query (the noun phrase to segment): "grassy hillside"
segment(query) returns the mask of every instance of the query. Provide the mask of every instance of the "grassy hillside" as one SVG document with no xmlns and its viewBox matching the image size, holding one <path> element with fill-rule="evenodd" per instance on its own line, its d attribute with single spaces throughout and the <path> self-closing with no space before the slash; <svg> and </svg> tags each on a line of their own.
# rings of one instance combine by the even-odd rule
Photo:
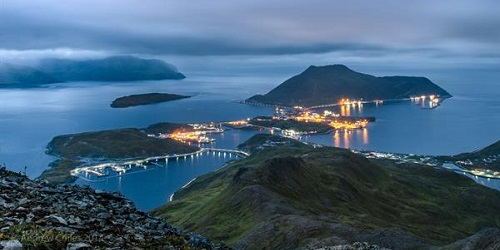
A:
<svg viewBox="0 0 500 250">
<path fill-rule="evenodd" d="M 358 99 L 362 99 L 368 101 L 407 98 L 413 95 L 426 95 L 435 94 L 448 97 L 451 95 L 425 77 L 407 77 L 403 76 L 385 77 L 378 77 L 354 71 L 343 65 L 330 65 L 318 67 L 316 66 L 311 66 L 300 74 L 292 77 L 264 95 L 257 95 L 247 99 L 247 102 L 252 102 L 290 106 L 298 105 L 308 107 L 318 105 L 337 103 L 341 98 Z"/>
<path fill-rule="evenodd" d="M 469 179 L 451 172 L 418 165 L 395 165 L 388 163 L 382 166 L 343 149 L 329 148 L 313 148 L 302 145 L 283 145 L 260 151 L 245 159 L 233 163 L 219 171 L 199 177 L 186 188 L 177 192 L 174 201 L 155 211 L 177 226 L 196 231 L 245 249 L 287 249 L 301 246 L 336 245 L 349 243 L 353 241 L 364 241 L 396 249 L 429 247 L 433 245 L 444 245 L 473 234 L 484 227 L 500 227 L 500 193 L 478 185 Z"/>
</svg>

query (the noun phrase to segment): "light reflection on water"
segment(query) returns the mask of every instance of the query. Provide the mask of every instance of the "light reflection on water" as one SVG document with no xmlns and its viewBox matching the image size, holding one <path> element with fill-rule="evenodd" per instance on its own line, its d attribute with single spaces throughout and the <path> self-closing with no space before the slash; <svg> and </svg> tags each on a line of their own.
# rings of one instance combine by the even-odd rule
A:
<svg viewBox="0 0 500 250">
<path fill-rule="evenodd" d="M 56 135 L 128 127 L 144 127 L 153 123 L 166 121 L 176 122 L 225 121 L 272 114 L 274 109 L 240 104 L 233 102 L 269 90 L 279 82 L 272 79 L 243 76 L 239 77 L 193 77 L 180 81 L 158 81 L 104 84 L 80 82 L 59 84 L 52 88 L 32 89 L 0 89 L 0 163 L 6 163 L 9 168 L 15 171 L 23 171 L 26 164 L 29 177 L 37 177 L 54 158 L 44 153 L 47 143 Z M 347 147 L 363 150 L 431 155 L 450 154 L 473 151 L 499 140 L 500 127 L 493 124 L 500 124 L 500 101 L 496 82 L 485 82 L 465 83 L 443 82 L 454 97 L 443 102 L 436 109 L 424 109 L 408 101 L 404 102 L 365 104 L 361 107 L 338 107 L 332 111 L 349 115 L 375 116 L 377 120 L 365 130 L 339 131 L 324 135 L 308 136 L 305 140 L 330 146 Z M 168 167 L 168 173 L 151 171 L 109 180 L 109 188 L 120 190 L 130 196 L 138 197 L 137 204 L 147 202 L 148 197 L 160 196 L 167 199 L 170 192 L 158 192 L 166 188 L 161 183 L 175 190 L 194 177 L 220 167 L 221 163 L 196 164 L 195 159 L 192 166 L 186 163 L 185 172 Z M 108 106 L 112 100 L 120 96 L 146 92 L 163 92 L 190 95 L 194 97 L 173 102 L 123 109 L 113 109 Z M 217 148 L 233 148 L 250 137 L 252 133 L 239 132 L 218 135 Z M 168 179 L 176 174 L 181 174 L 173 179 Z"/>
</svg>

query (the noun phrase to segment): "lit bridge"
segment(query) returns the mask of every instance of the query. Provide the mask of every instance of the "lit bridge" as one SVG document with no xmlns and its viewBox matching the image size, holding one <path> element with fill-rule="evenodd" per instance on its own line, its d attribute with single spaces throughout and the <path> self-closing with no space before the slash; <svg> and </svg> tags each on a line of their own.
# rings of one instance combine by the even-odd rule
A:
<svg viewBox="0 0 500 250">
<path fill-rule="evenodd" d="M 166 162 L 170 159 L 175 159 L 177 160 L 182 159 L 193 158 L 205 154 L 209 154 L 226 157 L 227 156 L 231 157 L 234 156 L 246 157 L 250 155 L 249 153 L 243 151 L 237 150 L 228 149 L 208 148 L 200 148 L 200 150 L 194 152 L 181 154 L 170 154 L 162 156 L 158 156 L 150 157 L 142 159 L 137 159 L 121 162 L 114 162 L 104 163 L 96 165 L 78 168 L 71 170 L 70 175 L 78 177 L 82 174 L 92 174 L 98 177 L 102 177 L 108 175 L 103 171 L 106 169 L 110 169 L 120 174 L 125 173 L 134 167 L 141 167 L 145 169 L 148 167 L 144 164 L 152 164 L 157 166 L 161 166 L 157 161 L 162 160 Z"/>
</svg>

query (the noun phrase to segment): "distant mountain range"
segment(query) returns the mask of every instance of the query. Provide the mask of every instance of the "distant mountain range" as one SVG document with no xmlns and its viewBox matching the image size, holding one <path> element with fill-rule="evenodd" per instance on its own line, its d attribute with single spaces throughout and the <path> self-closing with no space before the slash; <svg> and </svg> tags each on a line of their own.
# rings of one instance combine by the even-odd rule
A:
<svg viewBox="0 0 500 250">
<path fill-rule="evenodd" d="M 51 76 L 32 67 L 16 65 L 4 63 L 0 63 L 0 87 L 5 87 L 28 86 L 37 86 L 41 84 L 55 83 L 60 81 Z"/>
<path fill-rule="evenodd" d="M 425 77 L 412 77 L 402 76 L 378 77 L 354 71 L 343 65 L 330 65 L 326 66 L 311 66 L 300 74 L 292 77 L 264 95 L 256 95 L 246 100 L 246 102 L 290 106 L 298 105 L 307 107 L 319 105 L 338 103 L 340 99 L 346 98 L 351 99 L 362 99 L 366 101 L 397 99 L 408 98 L 412 96 L 429 95 L 439 95 L 443 97 L 452 97 L 449 93 Z"/>
<path fill-rule="evenodd" d="M 319 247 L 341 245 L 355 241 L 366 242 L 391 249 L 497 249 L 500 245 L 500 192 L 480 185 L 467 177 L 453 172 L 424 165 L 408 163 L 403 164 L 388 160 L 370 160 L 345 149 L 328 147 L 316 148 L 299 142 L 268 135 L 256 135 L 240 146 L 244 149 L 252 151 L 252 155 L 242 160 L 230 163 L 219 170 L 199 177 L 184 188 L 175 193 L 173 201 L 154 212 L 177 226 L 204 234 L 217 240 L 221 240 L 238 249 L 315 249 Z"/>
<path fill-rule="evenodd" d="M 172 65 L 160 60 L 152 59 L 145 59 L 129 56 L 114 56 L 109 58 L 90 60 L 44 59 L 35 68 L 31 67 L 8 64 L 0 64 L 0 86 L 9 87 L 34 87 L 50 83 L 69 81 L 127 81 L 150 80 L 175 79 L 182 79 L 186 77 L 181 73 Z"/>
<path fill-rule="evenodd" d="M 39 66 L 40 70 L 44 71 L 58 79 L 65 81 L 124 81 L 147 80 L 176 79 L 182 79 L 186 77 L 177 71 L 173 65 L 168 64 L 163 61 L 154 59 L 142 59 L 130 56 L 116 56 L 103 59 L 78 61 L 58 59 L 47 59 L 42 61 Z"/>
</svg>

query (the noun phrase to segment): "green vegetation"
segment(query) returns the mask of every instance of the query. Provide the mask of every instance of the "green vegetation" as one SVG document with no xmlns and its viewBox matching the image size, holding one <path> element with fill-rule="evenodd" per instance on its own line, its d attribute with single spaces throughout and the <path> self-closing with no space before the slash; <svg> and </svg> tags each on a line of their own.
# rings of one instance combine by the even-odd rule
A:
<svg viewBox="0 0 500 250">
<path fill-rule="evenodd" d="M 218 171 L 201 176 L 185 188 L 176 193 L 173 201 L 154 212 L 177 226 L 204 234 L 216 240 L 222 240 L 236 247 L 253 249 L 272 248 L 288 249 L 306 245 L 311 242 L 324 240 L 367 241 L 373 244 L 397 246 L 383 238 L 383 230 L 396 230 L 400 236 L 389 240 L 407 239 L 404 244 L 414 244 L 415 248 L 433 245 L 441 246 L 473 234 L 484 227 L 500 227 L 500 192 L 480 186 L 466 177 L 448 171 L 415 164 L 405 164 L 397 165 L 391 161 L 368 160 L 347 150 L 326 147 L 314 148 L 299 144 L 278 146 L 260 151 L 242 160 L 232 163 Z"/>
<path fill-rule="evenodd" d="M 322 123 L 307 122 L 303 122 L 292 120 L 274 120 L 270 117 L 257 117 L 250 120 L 249 124 L 260 126 L 268 128 L 291 129 L 296 131 L 305 132 L 310 132 L 325 133 L 333 129 L 328 124 Z"/>
<path fill-rule="evenodd" d="M 426 78 L 422 77 L 405 77 L 401 76 L 387 77 L 376 77 L 371 75 L 359 73 L 352 70 L 343 65 L 330 65 L 321 67 L 311 66 L 302 73 L 287 80 L 266 94 L 253 96 L 245 101 L 250 102 L 278 105 L 289 106 L 299 105 L 307 107 L 326 104 L 338 103 L 341 98 L 372 100 L 382 100 L 408 98 L 413 95 L 423 95 L 435 94 L 450 98 L 450 94 Z"/>
<path fill-rule="evenodd" d="M 123 108 L 135 106 L 151 104 L 164 102 L 182 99 L 186 98 L 190 98 L 190 96 L 186 96 L 173 94 L 163 93 L 150 93 L 146 94 L 131 95 L 117 98 L 109 105 L 113 108 Z"/>
<path fill-rule="evenodd" d="M 120 129 L 58 136 L 52 139 L 47 148 L 47 153 L 59 157 L 59 159 L 53 162 L 50 168 L 46 170 L 42 173 L 41 178 L 56 183 L 64 183 L 73 181 L 75 179 L 68 174 L 70 170 L 89 161 L 99 161 L 116 159 L 135 158 L 140 158 L 152 156 L 163 155 L 171 153 L 184 153 L 196 151 L 197 148 L 169 139 L 161 139 L 153 137 L 149 137 L 146 133 L 138 129 L 132 128 Z M 171 129 L 184 127 L 185 125 L 180 124 L 162 123 L 153 125 L 143 130 L 149 131 L 158 130 L 163 127 Z"/>
<path fill-rule="evenodd" d="M 77 235 L 72 233 L 62 232 L 52 229 L 46 229 L 33 224 L 26 223 L 24 224 L 14 225 L 9 227 L 9 229 L 5 232 L 0 232 L 0 240 L 9 240 L 14 239 L 19 240 L 22 244 L 24 249 L 65 249 L 68 243 L 73 243 L 81 241 L 83 239 Z"/>
<path fill-rule="evenodd" d="M 243 143 L 238 145 L 238 149 L 248 152 L 252 152 L 260 151 L 265 148 L 274 147 L 280 145 L 286 145 L 296 147 L 309 147 L 308 145 L 296 140 L 284 137 L 272 135 L 273 134 L 256 134 Z"/>
<path fill-rule="evenodd" d="M 75 233 L 64 232 L 53 228 L 45 228 L 32 223 L 25 223 L 21 224 L 10 226 L 8 230 L 4 232 L 0 232 L 0 241 L 5 240 L 19 240 L 23 246 L 23 249 L 35 249 L 39 250 L 46 249 L 65 249 L 69 243 L 75 243 L 85 241 L 89 241 L 95 246 L 100 246 L 105 249 L 106 245 L 98 238 L 92 237 L 81 232 Z M 148 237 L 139 242 L 140 246 L 146 249 L 166 249 L 167 246 L 183 250 L 200 249 L 187 244 L 190 238 L 186 235 L 181 235 L 166 231 L 164 236 L 159 239 L 155 239 Z"/>
</svg>

